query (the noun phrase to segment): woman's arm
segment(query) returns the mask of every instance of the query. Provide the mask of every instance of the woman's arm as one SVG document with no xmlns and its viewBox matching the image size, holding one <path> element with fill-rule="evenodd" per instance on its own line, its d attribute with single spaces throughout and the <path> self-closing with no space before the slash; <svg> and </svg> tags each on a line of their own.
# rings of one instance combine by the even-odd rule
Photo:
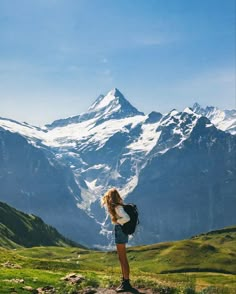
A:
<svg viewBox="0 0 236 294">
<path fill-rule="evenodd" d="M 123 207 L 124 206 L 119 205 L 115 207 L 115 210 L 118 217 L 117 222 L 118 224 L 122 225 L 128 222 L 130 219 L 129 215 L 126 213 Z"/>
</svg>

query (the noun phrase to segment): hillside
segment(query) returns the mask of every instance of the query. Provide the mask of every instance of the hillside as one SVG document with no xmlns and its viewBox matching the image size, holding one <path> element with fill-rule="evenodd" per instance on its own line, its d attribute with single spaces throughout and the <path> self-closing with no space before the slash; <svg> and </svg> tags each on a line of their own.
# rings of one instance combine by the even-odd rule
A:
<svg viewBox="0 0 236 294">
<path fill-rule="evenodd" d="M 235 293 L 236 285 L 236 226 L 233 226 L 203 234 L 182 241 L 166 242 L 151 245 L 131 247 L 128 248 L 128 255 L 130 263 L 132 284 L 143 293 L 158 293 L 175 294 L 179 293 L 204 294 L 221 293 L 228 294 Z M 106 289 L 114 289 L 119 282 L 120 269 L 116 251 L 104 252 L 79 248 L 63 247 L 35 247 L 31 248 L 18 248 L 14 250 L 0 249 L 0 293 L 8 293 L 13 289 L 18 293 L 29 293 L 23 289 L 27 285 L 35 289 L 39 287 L 50 287 L 57 289 L 57 293 L 84 293 L 84 288 L 92 287 L 92 293 L 114 293 L 114 291 L 105 292 Z M 72 284 L 60 279 L 72 272 L 82 276 L 86 279 L 80 284 Z M 23 285 L 14 281 L 24 277 Z"/>
<path fill-rule="evenodd" d="M 164 242 L 156 244 L 142 246 L 128 247 L 128 253 L 131 267 L 144 272 L 150 272 L 158 274 L 166 273 L 191 272 L 214 272 L 236 274 L 236 226 L 233 226 L 195 236 L 189 239 L 171 242 Z M 84 269 L 89 268 L 95 270 L 103 270 L 104 264 L 108 265 L 113 263 L 116 264 L 116 252 L 112 251 L 104 252 L 93 250 L 89 251 L 85 250 L 80 258 L 80 268 Z M 44 257 L 49 249 L 43 249 L 40 256 L 40 249 L 34 248 L 30 249 L 23 249 L 16 251 L 24 256 L 36 258 Z M 59 255 L 55 253 L 50 257 L 54 260 L 62 259 L 63 257 L 62 250 Z M 67 257 L 72 261 L 77 259 L 77 253 L 73 250 L 69 250 L 73 253 Z"/>
<path fill-rule="evenodd" d="M 54 228 L 44 223 L 41 218 L 34 215 L 24 213 L 11 207 L 5 203 L 0 202 L 0 246 L 7 248 L 29 247 L 36 246 L 79 246 L 78 244 L 64 237 Z"/>
<path fill-rule="evenodd" d="M 132 261 L 140 270 L 161 273 L 195 272 L 215 272 L 236 274 L 236 226 L 233 226 L 222 229 L 195 236 L 190 239 L 172 242 L 167 242 L 151 245 L 133 247 L 129 249 L 130 255 L 133 255 Z"/>
</svg>

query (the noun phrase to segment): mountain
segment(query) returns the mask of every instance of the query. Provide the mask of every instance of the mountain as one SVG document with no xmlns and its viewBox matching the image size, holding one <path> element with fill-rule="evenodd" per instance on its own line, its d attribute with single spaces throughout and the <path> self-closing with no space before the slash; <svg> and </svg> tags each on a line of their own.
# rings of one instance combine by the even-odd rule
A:
<svg viewBox="0 0 236 294">
<path fill-rule="evenodd" d="M 77 207 L 77 203 L 80 199 L 80 191 L 74 179 L 74 175 L 68 167 L 59 163 L 52 152 L 46 148 L 38 148 L 29 143 L 25 138 L 18 134 L 7 131 L 0 128 L 0 199 L 16 208 L 28 213 L 33 213 L 41 217 L 47 223 L 56 227 L 60 232 L 74 240 L 81 241 L 81 243 L 86 244 L 93 240 L 94 244 L 102 239 L 99 234 L 100 227 L 84 211 Z M 92 225 L 96 234 L 86 229 Z"/>
<path fill-rule="evenodd" d="M 217 128 L 235 135 L 236 133 L 236 111 L 235 109 L 229 110 L 220 110 L 219 108 L 211 106 L 207 106 L 206 108 L 201 107 L 197 102 L 193 106 L 193 111 L 197 114 L 207 117 Z"/>
<path fill-rule="evenodd" d="M 111 238 L 111 226 L 105 212 L 100 206 L 100 198 L 108 188 L 115 186 L 128 201 L 136 202 L 141 208 L 141 230 L 145 230 L 144 234 L 137 237 L 131 242 L 146 243 L 177 239 L 195 234 L 206 229 L 213 229 L 218 226 L 235 224 L 236 220 L 231 209 L 235 204 L 236 187 L 232 184 L 235 177 L 235 137 L 228 131 L 222 131 L 201 113 L 201 107 L 195 104 L 193 108 L 186 107 L 183 111 L 172 110 L 165 114 L 153 111 L 148 116 L 139 111 L 129 103 L 118 89 L 113 89 L 106 95 L 100 95 L 86 112 L 77 116 L 56 121 L 42 129 L 5 119 L 0 119 L 0 170 L 2 174 L 0 181 L 4 189 L 0 194 L 1 199 L 26 212 L 33 212 L 58 229 L 65 235 L 78 242 L 90 246 L 104 246 Z M 189 221 L 184 223 L 184 218 L 181 211 L 182 207 L 187 207 L 188 215 L 183 214 Z M 232 115 L 228 114 L 228 120 L 232 120 L 234 115 L 233 110 Z M 208 112 L 208 117 L 216 118 Z M 45 183 L 43 193 L 41 183 Z"/>
<path fill-rule="evenodd" d="M 122 93 L 116 88 L 114 88 L 105 95 L 100 95 L 95 101 L 89 108 L 87 112 L 77 116 L 72 117 L 65 119 L 56 120 L 51 124 L 46 126 L 49 130 L 57 127 L 61 127 L 72 124 L 81 123 L 88 120 L 96 119 L 96 124 L 99 124 L 105 121 L 112 119 L 120 119 L 130 117 L 137 115 L 145 115 L 141 112 L 140 112 L 127 101 Z"/>
<path fill-rule="evenodd" d="M 235 209 L 236 203 L 236 137 L 219 130 L 205 117 L 200 117 L 191 132 L 190 136 L 179 145 L 170 149 L 161 156 L 156 154 L 140 172 L 139 181 L 132 193 L 127 197 L 127 202 L 135 202 L 140 209 L 140 221 L 142 225 L 135 239 L 136 244 L 143 244 L 147 240 L 151 243 L 159 242 L 165 240 L 173 240 L 185 238 L 201 232 L 215 229 L 222 226 L 236 223 Z"/>
<path fill-rule="evenodd" d="M 64 237 L 54 228 L 44 223 L 41 218 L 31 214 L 26 214 L 7 205 L 6 203 L 0 202 L 0 246 L 7 248 L 29 247 L 38 246 L 60 246 L 64 247 L 67 246 L 82 247 L 80 245 Z"/>
</svg>

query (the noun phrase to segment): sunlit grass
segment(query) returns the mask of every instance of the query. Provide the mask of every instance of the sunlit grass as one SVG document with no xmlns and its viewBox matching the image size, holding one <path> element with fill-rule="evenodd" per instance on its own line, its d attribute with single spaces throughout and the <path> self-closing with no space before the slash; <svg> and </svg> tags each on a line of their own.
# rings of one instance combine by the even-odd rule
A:
<svg viewBox="0 0 236 294">
<path fill-rule="evenodd" d="M 234 229 L 230 231 L 215 234 L 203 235 L 187 240 L 172 242 L 168 242 L 146 246 L 132 247 L 128 248 L 128 254 L 131 270 L 131 278 L 132 282 L 136 287 L 145 288 L 150 288 L 160 293 L 225 293 L 235 293 L 236 285 L 236 233 Z M 0 253 L 0 264 L 9 261 L 9 262 L 20 265 L 21 269 L 6 268 L 1 265 L 0 266 L 0 293 L 11 293 L 14 289 L 18 293 L 27 293 L 21 288 L 26 285 L 35 288 L 51 285 L 56 288 L 58 293 L 71 293 L 88 286 L 109 288 L 117 285 L 120 278 L 120 268 L 116 252 L 104 252 L 72 247 L 35 247 L 31 248 L 18 248 L 14 250 L 10 250 L 1 248 Z M 78 286 L 69 285 L 60 279 L 70 272 L 80 273 L 87 279 Z M 6 281 L 15 278 L 24 278 L 24 284 L 17 284 Z"/>
</svg>

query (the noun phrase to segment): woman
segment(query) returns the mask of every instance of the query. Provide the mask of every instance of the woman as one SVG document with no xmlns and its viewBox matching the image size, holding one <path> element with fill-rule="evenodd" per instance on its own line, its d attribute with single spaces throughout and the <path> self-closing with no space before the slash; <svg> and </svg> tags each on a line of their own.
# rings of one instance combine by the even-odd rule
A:
<svg viewBox="0 0 236 294">
<path fill-rule="evenodd" d="M 129 221 L 130 219 L 129 215 L 124 211 L 123 206 L 123 201 L 117 190 L 113 188 L 108 190 L 102 198 L 101 201 L 102 206 L 106 206 L 112 222 L 115 226 L 115 241 L 121 268 L 123 276 L 121 284 L 116 290 L 118 292 L 130 291 L 133 290 L 132 286 L 130 285 L 129 276 L 130 268 L 129 270 L 129 265 L 126 253 L 126 245 L 125 245 L 128 241 L 128 236 L 122 230 L 122 225 Z"/>
</svg>

